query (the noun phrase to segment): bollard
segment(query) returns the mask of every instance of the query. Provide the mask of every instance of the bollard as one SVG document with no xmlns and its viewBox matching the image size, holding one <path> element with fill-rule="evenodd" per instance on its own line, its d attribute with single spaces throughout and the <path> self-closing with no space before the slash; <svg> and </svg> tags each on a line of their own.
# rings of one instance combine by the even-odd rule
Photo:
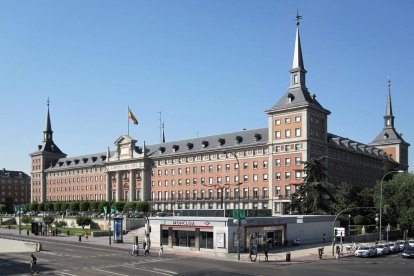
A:
<svg viewBox="0 0 414 276">
<path fill-rule="evenodd" d="M 70 236 L 70 231 L 68 229 L 67 234 L 67 236 Z"/>
<path fill-rule="evenodd" d="M 81 242 L 81 235 L 79 235 L 79 242 Z"/>
<path fill-rule="evenodd" d="M 29 235 L 29 230 L 27 230 L 27 235 Z"/>
<path fill-rule="evenodd" d="M 291 253 L 290 252 L 286 252 L 286 262 L 290 262 L 291 260 Z"/>
</svg>

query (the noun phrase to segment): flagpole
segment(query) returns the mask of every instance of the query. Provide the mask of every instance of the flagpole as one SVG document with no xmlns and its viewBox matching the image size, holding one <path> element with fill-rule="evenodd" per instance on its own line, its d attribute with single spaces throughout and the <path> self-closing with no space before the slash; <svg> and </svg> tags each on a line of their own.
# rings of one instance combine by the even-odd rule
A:
<svg viewBox="0 0 414 276">
<path fill-rule="evenodd" d="M 128 117 L 127 115 L 128 123 L 128 133 L 127 131 L 129 137 L 129 120 L 130 122 L 129 114 L 130 110 L 129 112 L 130 109 L 128 105 Z"/>
</svg>

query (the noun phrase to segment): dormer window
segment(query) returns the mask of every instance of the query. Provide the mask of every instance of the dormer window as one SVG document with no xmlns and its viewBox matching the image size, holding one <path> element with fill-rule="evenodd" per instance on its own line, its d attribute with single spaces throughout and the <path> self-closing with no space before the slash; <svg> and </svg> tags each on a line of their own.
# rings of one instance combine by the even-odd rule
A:
<svg viewBox="0 0 414 276">
<path fill-rule="evenodd" d="M 68 165 L 68 167 L 71 163 L 71 161 L 66 161 L 66 165 Z"/>
<path fill-rule="evenodd" d="M 298 76 L 299 75 L 295 74 L 293 76 L 293 83 L 296 84 L 298 83 Z"/>
<path fill-rule="evenodd" d="M 80 160 L 76 159 L 74 160 L 75 164 L 78 164 Z"/>
<path fill-rule="evenodd" d="M 289 93 L 287 97 L 288 97 L 288 103 L 294 102 L 293 101 L 295 98 L 293 94 Z"/>
<path fill-rule="evenodd" d="M 177 145 L 173 145 L 172 148 L 173 148 L 173 152 L 177 152 L 179 148 L 179 146 Z"/>
<path fill-rule="evenodd" d="M 386 125 L 389 126 L 390 126 L 390 119 L 387 119 L 386 121 Z"/>
<path fill-rule="evenodd" d="M 219 145 L 222 146 L 225 144 L 225 139 L 221 138 L 219 138 L 218 141 Z"/>
<path fill-rule="evenodd" d="M 261 134 L 256 133 L 254 136 L 255 137 L 254 140 L 257 141 L 261 140 L 262 137 Z"/>
<path fill-rule="evenodd" d="M 208 147 L 209 143 L 208 141 L 202 141 L 202 148 L 204 148 Z"/>
<path fill-rule="evenodd" d="M 186 150 L 191 150 L 193 147 L 193 143 L 187 143 L 186 148 L 188 149 Z"/>
<path fill-rule="evenodd" d="M 159 151 L 160 153 L 164 153 L 165 151 L 165 147 L 159 147 Z"/>
<path fill-rule="evenodd" d="M 384 140 L 388 139 L 389 137 L 389 136 L 386 132 L 384 135 Z"/>
<path fill-rule="evenodd" d="M 237 144 L 238 143 L 239 144 L 240 143 L 244 140 L 243 139 L 241 136 L 236 136 L 235 140 Z"/>
<path fill-rule="evenodd" d="M 95 162 L 97 159 L 97 157 L 92 157 L 92 162 Z"/>
</svg>

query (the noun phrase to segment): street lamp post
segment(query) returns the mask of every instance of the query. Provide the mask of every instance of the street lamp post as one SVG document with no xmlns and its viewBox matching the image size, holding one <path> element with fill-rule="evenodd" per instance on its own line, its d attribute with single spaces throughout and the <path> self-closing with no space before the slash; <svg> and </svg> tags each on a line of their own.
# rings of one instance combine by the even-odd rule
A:
<svg viewBox="0 0 414 276">
<path fill-rule="evenodd" d="M 238 213 L 237 233 L 237 247 L 238 261 L 240 261 L 240 243 L 241 227 L 240 208 L 240 183 L 240 164 L 239 160 L 237 156 L 238 155 L 233 152 L 225 152 L 227 151 L 223 152 L 226 154 L 228 153 L 234 156 L 237 162 L 238 166 L 238 176 L 237 180 L 238 194 L 237 200 L 238 204 L 238 209 L 237 207 Z"/>
<path fill-rule="evenodd" d="M 351 214 L 348 214 L 348 236 L 350 236 L 350 224 Z"/>
<path fill-rule="evenodd" d="M 384 174 L 384 175 L 381 181 L 380 186 L 380 202 L 379 219 L 379 239 L 380 243 L 382 239 L 382 206 L 383 194 L 382 196 L 383 184 L 384 180 L 387 175 L 393 173 L 402 173 L 405 171 L 401 170 L 397 170 L 399 171 L 390 171 Z"/>
</svg>

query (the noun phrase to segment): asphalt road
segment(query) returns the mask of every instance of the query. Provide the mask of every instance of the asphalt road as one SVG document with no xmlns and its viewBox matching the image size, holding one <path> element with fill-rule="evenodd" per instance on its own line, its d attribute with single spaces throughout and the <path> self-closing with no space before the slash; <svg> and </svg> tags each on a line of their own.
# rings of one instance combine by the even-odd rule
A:
<svg viewBox="0 0 414 276">
<path fill-rule="evenodd" d="M 408 260 L 402 259 L 400 254 L 366 259 L 352 257 L 344 258 L 340 260 L 305 261 L 288 264 L 275 262 L 261 263 L 251 263 L 212 259 L 198 257 L 174 255 L 170 254 L 159 258 L 153 251 L 151 257 L 137 256 L 131 256 L 129 250 L 119 248 L 82 243 L 47 240 L 42 240 L 43 250 L 35 254 L 38 259 L 39 270 L 41 275 L 91 276 L 95 275 L 106 276 L 149 275 L 153 276 L 170 275 L 211 275 L 215 276 L 224 275 L 315 275 L 319 276 L 330 275 L 414 275 L 414 259 Z M 29 265 L 30 259 L 30 253 L 12 253 L 10 254 L 0 254 L 0 275 L 30 275 Z"/>
</svg>

